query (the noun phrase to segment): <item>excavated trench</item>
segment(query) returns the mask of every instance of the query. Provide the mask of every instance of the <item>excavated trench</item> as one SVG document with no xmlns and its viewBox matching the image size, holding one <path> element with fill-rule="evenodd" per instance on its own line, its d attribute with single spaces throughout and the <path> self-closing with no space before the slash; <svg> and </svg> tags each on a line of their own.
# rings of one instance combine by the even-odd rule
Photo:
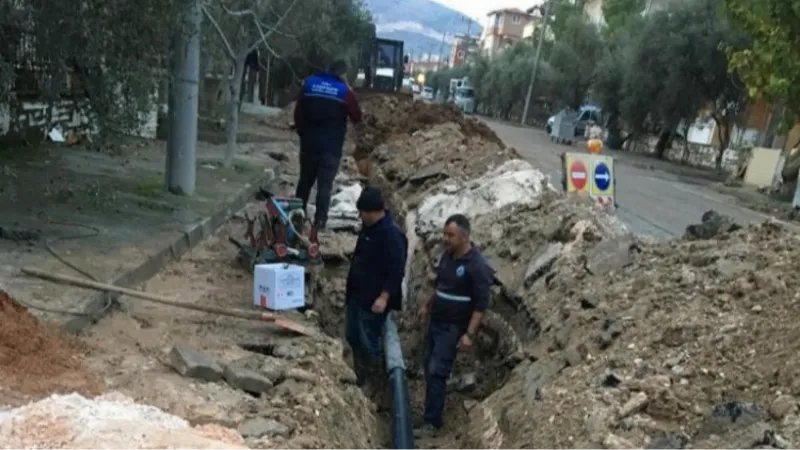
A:
<svg viewBox="0 0 800 450">
<path fill-rule="evenodd" d="M 536 338 L 538 327 L 536 319 L 523 308 L 521 301 L 508 294 L 502 286 L 494 286 L 491 307 L 485 318 L 472 350 L 459 355 L 448 385 L 448 394 L 445 416 L 446 425 L 439 437 L 415 443 L 418 448 L 475 448 L 478 443 L 468 438 L 481 430 L 470 430 L 469 409 L 502 387 L 507 381 L 514 367 L 525 358 L 520 339 Z M 425 393 L 425 384 L 423 375 L 425 328 L 417 322 L 416 315 L 419 300 L 431 295 L 433 288 L 434 263 L 442 250 L 438 236 L 417 236 L 414 225 L 418 214 L 403 203 L 390 205 L 394 216 L 399 217 L 409 242 L 409 249 L 404 287 L 405 298 L 403 311 L 394 316 L 402 346 L 410 397 L 412 420 L 416 423 L 422 415 Z M 328 260 L 312 282 L 311 289 L 315 300 L 313 308 L 321 328 L 325 333 L 345 342 L 344 358 L 351 364 L 349 348 L 344 337 L 344 304 L 345 282 L 349 266 L 345 258 Z M 373 399 L 381 428 L 378 432 L 379 439 L 389 448 L 393 447 L 390 423 L 388 389 L 385 393 Z"/>
</svg>

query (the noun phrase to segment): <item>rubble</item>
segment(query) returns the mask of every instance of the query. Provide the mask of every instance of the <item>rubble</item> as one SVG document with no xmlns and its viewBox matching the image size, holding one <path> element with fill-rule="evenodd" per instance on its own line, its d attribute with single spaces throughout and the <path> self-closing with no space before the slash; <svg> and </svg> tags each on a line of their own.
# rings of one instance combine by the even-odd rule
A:
<svg viewBox="0 0 800 450">
<path fill-rule="evenodd" d="M 8 412 L 0 417 L 0 448 L 8 449 L 21 448 L 139 448 L 200 448 L 204 449 L 221 448 L 247 448 L 238 432 L 215 425 L 192 427 L 182 418 L 168 414 L 154 407 L 135 403 L 132 399 L 116 393 L 110 393 L 91 400 L 77 394 L 63 395 L 54 395 L 45 399 Z"/>
</svg>

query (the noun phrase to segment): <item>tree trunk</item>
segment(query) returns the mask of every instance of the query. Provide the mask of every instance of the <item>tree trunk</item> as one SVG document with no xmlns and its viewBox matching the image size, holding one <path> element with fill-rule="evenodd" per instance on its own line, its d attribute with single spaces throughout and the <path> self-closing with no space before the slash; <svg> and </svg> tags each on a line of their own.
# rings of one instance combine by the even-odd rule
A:
<svg viewBox="0 0 800 450">
<path fill-rule="evenodd" d="M 728 147 L 730 142 L 730 137 L 732 129 L 732 124 L 730 118 L 726 117 L 718 118 L 715 114 L 713 117 L 715 121 L 716 125 L 717 134 L 719 142 L 719 146 L 716 157 L 715 166 L 717 172 L 722 174 L 722 163 L 724 154 Z"/>
<path fill-rule="evenodd" d="M 661 131 L 660 135 L 655 147 L 656 155 L 659 159 L 664 159 L 665 156 L 672 138 L 672 127 L 666 128 Z"/>
<path fill-rule="evenodd" d="M 236 60 L 232 79 L 230 83 L 230 96 L 228 108 L 228 115 L 226 127 L 226 136 L 227 142 L 225 155 L 223 163 L 224 167 L 231 167 L 237 151 L 237 141 L 239 122 L 239 114 L 241 99 L 242 78 L 244 73 L 246 55 L 240 56 Z"/>
</svg>

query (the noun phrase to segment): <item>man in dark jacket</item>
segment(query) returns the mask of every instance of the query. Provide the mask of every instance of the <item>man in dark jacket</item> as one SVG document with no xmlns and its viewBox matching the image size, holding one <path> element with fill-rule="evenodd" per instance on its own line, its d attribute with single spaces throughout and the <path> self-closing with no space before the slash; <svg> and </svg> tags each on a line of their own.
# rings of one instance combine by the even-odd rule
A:
<svg viewBox="0 0 800 450">
<path fill-rule="evenodd" d="M 460 214 L 455 214 L 446 219 L 444 231 L 446 250 L 438 261 L 434 295 L 422 303 L 418 312 L 421 322 L 430 319 L 427 338 L 427 355 L 425 371 L 426 391 L 424 422 L 413 431 L 416 437 L 434 436 L 443 425 L 443 416 L 448 380 L 459 349 L 466 350 L 471 348 L 485 311 L 489 307 L 490 291 L 494 277 L 494 273 L 478 249 L 472 245 L 470 238 L 471 227 L 468 218 Z"/>
<path fill-rule="evenodd" d="M 319 73 L 304 80 L 301 93 L 296 103 L 294 113 L 294 123 L 300 139 L 300 175 L 295 196 L 302 200 L 305 208 L 308 203 L 312 187 L 317 184 L 315 225 L 319 230 L 325 227 L 327 219 L 334 179 L 338 171 L 347 130 L 347 117 L 355 124 L 361 123 L 362 113 L 356 97 L 344 79 L 347 67 L 343 61 L 333 63 L 327 72 Z"/>
<path fill-rule="evenodd" d="M 356 245 L 347 279 L 346 294 L 346 338 L 353 351 L 354 369 L 358 378 L 358 383 L 371 393 L 377 387 L 381 364 L 382 334 L 388 313 L 392 310 L 400 310 L 402 306 L 402 281 L 404 276 L 408 241 L 385 207 L 381 194 L 376 188 L 366 187 L 356 203 L 363 225 Z"/>
</svg>

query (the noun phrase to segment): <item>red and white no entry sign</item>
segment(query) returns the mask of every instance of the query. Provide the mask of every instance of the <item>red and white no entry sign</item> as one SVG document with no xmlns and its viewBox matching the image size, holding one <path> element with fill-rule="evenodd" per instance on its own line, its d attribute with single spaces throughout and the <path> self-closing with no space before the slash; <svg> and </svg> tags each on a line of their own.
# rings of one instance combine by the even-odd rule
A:
<svg viewBox="0 0 800 450">
<path fill-rule="evenodd" d="M 583 190 L 585 188 L 588 176 L 586 166 L 580 161 L 574 161 L 571 165 L 569 169 L 569 176 L 574 187 L 579 191 Z"/>
</svg>

